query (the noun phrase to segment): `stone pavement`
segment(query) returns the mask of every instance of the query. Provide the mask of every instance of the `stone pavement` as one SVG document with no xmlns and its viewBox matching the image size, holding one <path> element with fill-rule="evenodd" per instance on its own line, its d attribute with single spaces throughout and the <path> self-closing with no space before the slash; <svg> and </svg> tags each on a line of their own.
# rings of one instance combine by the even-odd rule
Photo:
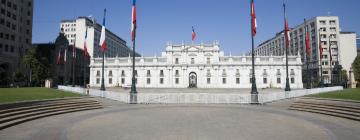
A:
<svg viewBox="0 0 360 140">
<path fill-rule="evenodd" d="M 192 105 L 147 105 L 141 104 L 135 105 L 123 104 L 119 102 L 102 99 L 98 99 L 106 106 L 105 109 L 80 112 L 55 116 L 32 121 L 22 124 L 0 131 L 0 139 L 34 139 L 38 140 L 47 139 L 66 139 L 75 140 L 79 139 L 96 140 L 102 139 L 106 140 L 110 139 L 133 140 L 139 140 L 143 139 L 150 140 L 194 140 L 242 140 L 272 139 L 277 140 L 302 140 L 306 139 L 313 140 L 346 139 L 360 139 L 360 122 L 328 116 L 303 112 L 291 111 L 285 109 L 293 100 L 287 100 L 260 106 L 242 105 L 200 105 L 196 104 Z"/>
</svg>

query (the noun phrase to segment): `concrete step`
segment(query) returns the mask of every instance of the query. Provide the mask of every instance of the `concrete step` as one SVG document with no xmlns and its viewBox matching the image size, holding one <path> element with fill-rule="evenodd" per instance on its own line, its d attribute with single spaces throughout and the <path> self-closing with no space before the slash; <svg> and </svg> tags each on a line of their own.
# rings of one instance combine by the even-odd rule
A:
<svg viewBox="0 0 360 140">
<path fill-rule="evenodd" d="M 335 105 L 320 104 L 306 103 L 300 102 L 296 102 L 294 103 L 290 106 L 295 106 L 293 105 L 300 106 L 304 106 L 319 107 L 323 108 L 332 109 L 351 112 L 357 113 L 360 113 L 360 110 L 356 108 L 350 107 L 339 106 Z"/>
<path fill-rule="evenodd" d="M 61 110 L 56 111 L 52 112 L 44 113 L 30 116 L 21 118 L 22 119 L 18 119 L 6 122 L 7 123 L 1 123 L 0 126 L 0 130 L 13 126 L 19 124 L 29 121 L 37 119 L 46 117 L 51 116 L 62 114 L 74 112 L 89 110 L 99 109 L 104 108 L 101 106 L 91 106 L 87 107 L 81 107 L 73 109 Z"/>
<path fill-rule="evenodd" d="M 297 108 L 310 109 L 322 111 L 330 112 L 334 113 L 343 114 L 356 117 L 360 117 L 360 114 L 355 112 L 340 110 L 332 108 L 328 108 L 321 106 L 301 105 L 291 105 L 290 108 Z"/>
<path fill-rule="evenodd" d="M 53 106 L 72 104 L 85 103 L 92 102 L 96 103 L 98 101 L 94 100 L 85 100 L 81 99 L 83 100 L 73 100 L 61 101 L 57 101 L 49 102 L 33 105 L 31 105 L 23 107 L 14 107 L 6 109 L 0 110 L 0 114 L 2 114 L 10 112 L 25 110 L 36 108 L 46 107 Z"/>
<path fill-rule="evenodd" d="M 357 121 L 360 121 L 360 118 L 358 117 L 348 115 L 336 113 L 325 111 L 318 110 L 314 109 L 305 108 L 295 107 L 297 108 L 293 107 L 290 107 L 289 110 L 294 110 L 308 112 L 321 114 L 333 116 L 338 117 L 344 118 Z"/>
<path fill-rule="evenodd" d="M 87 96 L 82 96 L 80 97 L 68 97 L 64 98 L 48 99 L 41 100 L 29 101 L 25 101 L 13 103 L 10 103 L 0 104 L 0 110 L 9 109 L 9 108 L 18 107 L 30 106 L 31 105 L 42 104 L 47 102 L 62 101 L 73 100 L 90 99 L 95 97 Z"/>
<path fill-rule="evenodd" d="M 72 106 L 60 108 L 56 108 L 44 110 L 37 111 L 25 113 L 12 116 L 11 116 L 4 118 L 0 118 L 0 124 L 3 123 L 11 121 L 18 119 L 20 119 L 24 118 L 38 115 L 42 114 L 46 114 L 48 113 L 62 111 L 75 109 L 79 108 L 90 107 L 103 107 L 99 104 L 93 104 L 89 105 L 77 106 Z"/>
<path fill-rule="evenodd" d="M 0 118 L 3 118 L 11 116 L 33 112 L 35 112 L 45 110 L 60 108 L 69 107 L 77 106 L 92 105 L 99 105 L 99 102 L 92 102 L 88 101 L 86 102 L 76 102 L 69 104 L 51 104 L 48 106 L 34 106 L 30 108 L 26 109 L 16 110 L 14 110 L 10 112 L 0 114 Z"/>
</svg>

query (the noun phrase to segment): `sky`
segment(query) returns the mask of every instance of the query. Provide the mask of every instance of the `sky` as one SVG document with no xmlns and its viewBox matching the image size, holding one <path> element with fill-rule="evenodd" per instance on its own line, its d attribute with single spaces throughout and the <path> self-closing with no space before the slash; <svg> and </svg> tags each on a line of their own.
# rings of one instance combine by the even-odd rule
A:
<svg viewBox="0 0 360 140">
<path fill-rule="evenodd" d="M 137 26 L 136 51 L 145 56 L 159 56 L 161 52 L 165 50 L 165 45 L 169 41 L 174 44 L 191 43 L 191 34 L 193 25 L 197 35 L 195 43 L 202 43 L 209 44 L 219 40 L 220 44 L 220 49 L 224 51 L 226 55 L 240 55 L 251 50 L 250 21 L 250 0 L 137 0 Z M 127 41 L 127 45 L 131 47 L 131 39 L 130 35 L 131 23 L 131 12 L 132 0 L 34 0 L 33 37 L 33 43 L 43 43 L 54 42 L 59 32 L 59 25 L 61 20 L 68 19 L 74 19 L 80 16 L 94 16 L 98 21 L 102 21 L 103 9 L 107 8 L 106 28 L 110 30 L 123 39 Z M 340 27 L 342 31 L 350 31 L 360 33 L 360 0 L 285 0 L 287 7 L 287 13 L 289 21 L 289 26 L 293 27 L 302 23 L 304 18 L 308 19 L 318 16 L 339 16 L 340 22 Z M 255 0 L 255 8 L 258 28 L 255 40 L 255 46 L 271 38 L 284 27 L 282 6 L 283 0 Z"/>
</svg>

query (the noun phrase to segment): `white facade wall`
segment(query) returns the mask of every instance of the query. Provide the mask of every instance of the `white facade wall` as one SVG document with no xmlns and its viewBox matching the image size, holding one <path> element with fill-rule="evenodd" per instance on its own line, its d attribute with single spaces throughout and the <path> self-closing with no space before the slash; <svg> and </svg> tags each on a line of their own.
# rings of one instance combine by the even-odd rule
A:
<svg viewBox="0 0 360 140">
<path fill-rule="evenodd" d="M 195 73 L 197 77 L 197 88 L 250 88 L 251 84 L 250 80 L 251 56 L 224 56 L 224 53 L 219 49 L 219 45 L 216 41 L 215 43 L 206 45 L 176 45 L 168 44 L 165 52 L 163 52 L 161 57 L 136 57 L 137 83 L 137 87 L 148 88 L 185 88 L 189 87 L 189 77 L 190 73 Z M 257 88 L 284 88 L 286 75 L 285 62 L 284 56 L 256 56 L 255 69 Z M 105 63 L 105 87 L 124 86 L 130 86 L 132 75 L 132 57 L 122 58 L 106 58 Z M 300 56 L 289 56 L 289 70 L 290 84 L 291 88 L 303 88 L 301 62 Z M 101 85 L 101 69 L 102 59 L 96 58 L 91 60 L 90 85 L 97 87 Z M 164 75 L 159 75 L 162 69 Z M 163 84 L 159 81 L 163 78 Z M 210 78 L 210 83 L 207 82 L 208 78 Z M 150 70 L 150 75 L 146 72 Z M 266 82 L 264 84 L 264 78 L 266 78 Z M 147 83 L 148 79 L 150 79 L 150 83 Z M 239 77 L 239 83 L 236 82 Z M 124 70 L 124 75 L 121 74 Z M 280 79 L 279 83 L 276 81 Z M 178 58 L 178 64 L 176 61 Z"/>
</svg>

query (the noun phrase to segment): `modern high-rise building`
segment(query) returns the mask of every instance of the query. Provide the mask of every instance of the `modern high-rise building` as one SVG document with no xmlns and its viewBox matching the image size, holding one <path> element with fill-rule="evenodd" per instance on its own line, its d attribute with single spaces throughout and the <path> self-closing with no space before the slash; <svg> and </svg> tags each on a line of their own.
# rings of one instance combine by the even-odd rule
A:
<svg viewBox="0 0 360 140">
<path fill-rule="evenodd" d="M 100 37 L 102 25 L 98 24 L 94 19 L 87 17 L 78 17 L 77 19 L 71 20 L 62 20 L 60 24 L 60 29 L 62 29 L 69 42 L 70 45 L 74 45 L 78 48 L 83 49 L 85 40 L 85 34 L 87 29 L 87 37 L 86 42 L 88 51 L 91 57 L 101 57 L 102 55 L 99 44 Z M 132 49 L 126 46 L 126 41 L 119 37 L 108 29 L 106 29 L 106 38 L 107 50 L 105 54 L 106 57 L 126 57 L 132 54 Z M 141 56 L 140 55 L 136 53 L 137 56 Z"/>
<path fill-rule="evenodd" d="M 307 20 L 306 21 L 306 25 L 303 23 L 295 27 L 290 30 L 290 40 L 289 55 L 297 55 L 298 53 L 301 55 L 301 59 L 303 63 L 303 79 L 307 80 L 306 76 L 310 74 L 310 78 L 311 77 L 315 79 L 312 79 L 313 83 L 318 82 L 320 76 L 321 64 L 324 83 L 331 83 L 332 74 L 336 66 L 342 65 L 346 65 L 345 69 L 348 71 L 351 68 L 346 66 L 349 65 L 344 63 L 352 62 L 356 55 L 352 53 L 344 55 L 341 51 L 347 49 L 349 50 L 356 49 L 356 46 L 351 43 L 355 42 L 355 38 L 346 39 L 340 36 L 349 36 L 349 34 L 340 32 L 339 22 L 339 18 L 336 16 L 320 16 Z M 260 44 L 255 50 L 255 55 L 267 56 L 271 55 L 276 56 L 280 56 L 285 54 L 284 39 L 284 31 L 276 34 L 276 36 Z M 307 60 L 306 56 L 305 41 L 305 27 L 309 27 L 308 28 L 310 39 L 311 52 Z M 323 50 L 321 62 L 320 59 L 319 42 Z M 307 70 L 307 64 L 309 64 L 309 72 L 305 70 Z M 340 46 L 345 44 L 347 46 Z"/>
<path fill-rule="evenodd" d="M 357 36 L 356 40 L 356 44 L 357 48 L 360 48 L 360 36 Z"/>
<path fill-rule="evenodd" d="M 33 10 L 33 0 L 1 0 L 0 5 L 0 81 L 0 85 L 8 85 L 11 80 L 13 79 L 16 72 L 20 72 L 25 73 L 24 67 L 21 63 L 22 58 L 29 47 L 31 47 L 32 41 L 32 32 Z"/>
</svg>

